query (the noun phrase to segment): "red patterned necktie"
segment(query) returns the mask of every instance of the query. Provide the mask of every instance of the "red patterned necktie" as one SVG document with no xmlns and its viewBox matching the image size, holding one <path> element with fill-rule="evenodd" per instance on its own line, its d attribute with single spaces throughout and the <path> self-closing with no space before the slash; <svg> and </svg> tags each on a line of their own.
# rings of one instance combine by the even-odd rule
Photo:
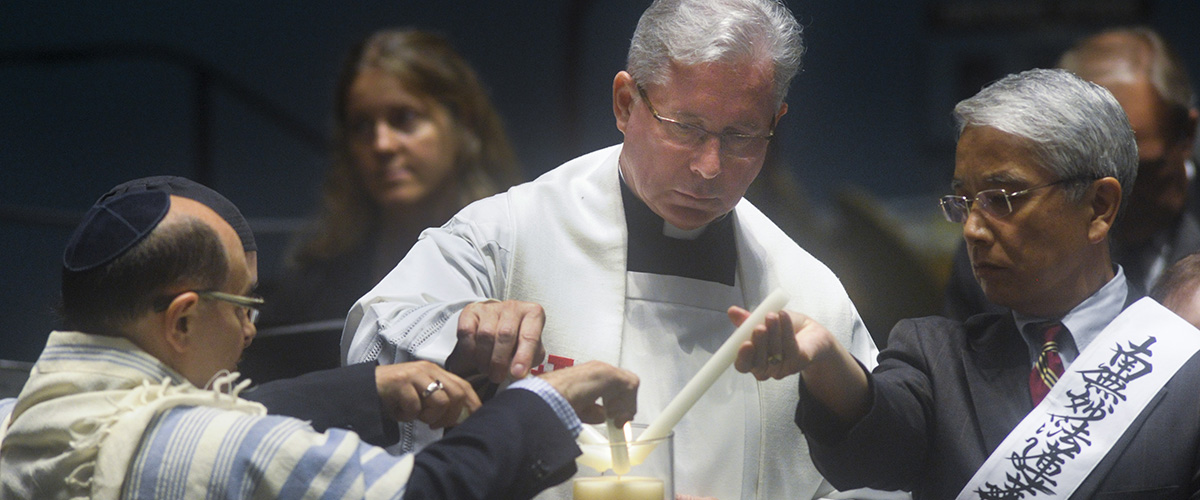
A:
<svg viewBox="0 0 1200 500">
<path fill-rule="evenodd" d="M 1058 350 L 1056 339 L 1065 329 L 1061 322 L 1048 323 L 1043 333 L 1044 341 L 1036 364 L 1030 374 L 1030 391 L 1034 407 L 1039 404 L 1064 371 L 1064 366 Z"/>
</svg>

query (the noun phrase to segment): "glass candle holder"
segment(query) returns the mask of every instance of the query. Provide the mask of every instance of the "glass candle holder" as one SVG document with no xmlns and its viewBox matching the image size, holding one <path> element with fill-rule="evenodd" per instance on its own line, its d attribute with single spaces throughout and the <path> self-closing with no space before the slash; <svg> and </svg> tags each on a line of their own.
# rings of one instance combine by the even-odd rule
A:
<svg viewBox="0 0 1200 500">
<path fill-rule="evenodd" d="M 637 440 L 647 427 L 643 424 L 630 424 L 630 438 L 625 445 L 630 462 L 629 472 L 618 476 L 612 468 L 613 447 L 621 444 L 579 442 L 583 455 L 577 459 L 578 471 L 573 479 L 573 500 L 674 500 L 673 477 L 673 432 L 662 438 L 643 442 Z M 607 428 L 603 424 L 591 426 L 591 436 L 605 436 Z"/>
</svg>

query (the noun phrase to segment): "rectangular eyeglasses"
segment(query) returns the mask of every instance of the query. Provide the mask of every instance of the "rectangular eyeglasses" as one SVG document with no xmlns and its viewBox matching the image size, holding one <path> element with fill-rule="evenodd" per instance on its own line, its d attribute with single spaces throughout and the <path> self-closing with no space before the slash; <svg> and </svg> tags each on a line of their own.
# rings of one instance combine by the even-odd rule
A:
<svg viewBox="0 0 1200 500">
<path fill-rule="evenodd" d="M 973 202 L 980 209 L 993 218 L 1003 218 L 1013 212 L 1012 199 L 1027 195 L 1033 191 L 1069 182 L 1084 180 L 1083 178 L 1072 177 L 1010 193 L 1003 189 L 991 189 L 980 191 L 972 198 L 959 195 L 950 195 L 942 196 L 939 201 L 944 215 L 948 221 L 956 223 L 966 223 Z"/>
<path fill-rule="evenodd" d="M 646 104 L 652 115 L 663 127 L 667 141 L 677 146 L 685 148 L 693 148 L 698 147 L 706 141 L 708 136 L 713 136 L 717 138 L 721 147 L 721 151 L 732 156 L 741 157 L 751 157 L 762 153 L 769 141 L 774 136 L 775 121 L 773 120 L 767 133 L 760 135 L 731 132 L 715 132 L 709 131 L 700 126 L 665 117 L 658 113 L 640 84 L 635 84 L 639 95 Z"/>
</svg>

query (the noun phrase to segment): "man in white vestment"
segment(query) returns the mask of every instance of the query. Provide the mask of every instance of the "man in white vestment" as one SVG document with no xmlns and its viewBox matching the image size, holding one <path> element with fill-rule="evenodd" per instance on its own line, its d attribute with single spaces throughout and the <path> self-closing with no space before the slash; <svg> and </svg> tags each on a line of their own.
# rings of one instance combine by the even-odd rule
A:
<svg viewBox="0 0 1200 500">
<path fill-rule="evenodd" d="M 375 360 L 382 364 L 418 359 L 436 361 L 461 376 L 485 375 L 495 384 L 599 359 L 639 374 L 639 422 L 651 423 L 733 331 L 726 313 L 731 305 L 753 308 L 777 287 L 790 295 L 788 307 L 817 317 L 860 358 L 871 364 L 877 349 L 837 278 L 741 197 L 760 170 L 775 127 L 788 108 L 783 101 L 801 58 L 800 26 L 784 5 L 772 0 L 670 0 L 654 2 L 643 15 L 632 38 L 627 67 L 613 78 L 613 111 L 625 142 L 574 159 L 535 180 L 466 207 L 442 227 L 427 230 L 399 265 L 351 309 L 342 340 L 346 363 Z M 791 421 L 797 400 L 795 378 L 762 381 L 730 371 L 722 375 L 674 428 L 676 493 L 721 498 L 813 498 L 829 490 L 809 460 L 804 437 Z M 402 444 L 415 447 L 432 439 L 418 423 L 402 430 Z M 554 495 L 569 496 L 560 486 Z"/>
<path fill-rule="evenodd" d="M 413 392 L 421 413 L 434 409 L 455 421 L 463 410 L 479 409 L 438 443 L 415 455 L 395 456 L 363 442 L 356 433 L 336 428 L 319 434 L 303 420 L 267 414 L 263 405 L 237 397 L 250 382 L 237 380 L 236 363 L 256 332 L 253 323 L 262 300 L 251 296 L 254 272 L 238 234 L 219 214 L 200 202 L 159 191 L 140 191 L 106 197 L 93 206 L 72 236 L 63 258 L 62 311 L 67 330 L 52 332 L 18 399 L 0 400 L 0 499 L 84 498 L 103 499 L 232 498 L 294 499 L 305 498 L 528 498 L 574 474 L 580 418 L 591 423 L 629 420 L 635 412 L 637 379 L 632 373 L 598 362 L 517 382 L 480 408 L 468 382 L 440 369 L 421 371 L 433 376 L 396 390 Z M 421 418 L 438 423 L 440 415 L 422 414 Z"/>
</svg>

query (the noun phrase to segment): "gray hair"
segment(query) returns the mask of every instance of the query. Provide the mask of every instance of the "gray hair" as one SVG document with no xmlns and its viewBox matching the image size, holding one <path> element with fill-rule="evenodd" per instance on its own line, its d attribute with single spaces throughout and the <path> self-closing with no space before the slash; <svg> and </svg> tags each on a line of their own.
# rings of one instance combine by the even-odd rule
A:
<svg viewBox="0 0 1200 500">
<path fill-rule="evenodd" d="M 1043 167 L 1054 173 L 1061 179 L 1080 179 L 1093 180 L 1112 176 L 1119 181 L 1122 191 L 1122 209 L 1127 202 L 1134 183 L 1138 166 L 1138 155 L 1134 135 L 1125 112 L 1109 91 L 1098 85 L 1085 81 L 1065 70 L 1035 69 L 1008 76 L 987 86 L 974 96 L 955 105 L 954 112 L 960 135 L 967 126 L 987 126 L 1028 140 L 1031 152 Z M 1088 183 L 1078 182 L 1064 187 L 1070 199 L 1077 202 L 1086 192 Z"/>
<path fill-rule="evenodd" d="M 720 61 L 771 61 L 774 65 L 774 96 L 777 103 L 782 103 L 792 79 L 799 70 L 801 56 L 804 51 L 801 40 L 801 27 L 786 6 L 778 0 L 656 0 L 642 15 L 634 32 L 627 58 L 627 70 L 637 82 L 666 84 L 671 62 L 688 65 Z"/>
</svg>

